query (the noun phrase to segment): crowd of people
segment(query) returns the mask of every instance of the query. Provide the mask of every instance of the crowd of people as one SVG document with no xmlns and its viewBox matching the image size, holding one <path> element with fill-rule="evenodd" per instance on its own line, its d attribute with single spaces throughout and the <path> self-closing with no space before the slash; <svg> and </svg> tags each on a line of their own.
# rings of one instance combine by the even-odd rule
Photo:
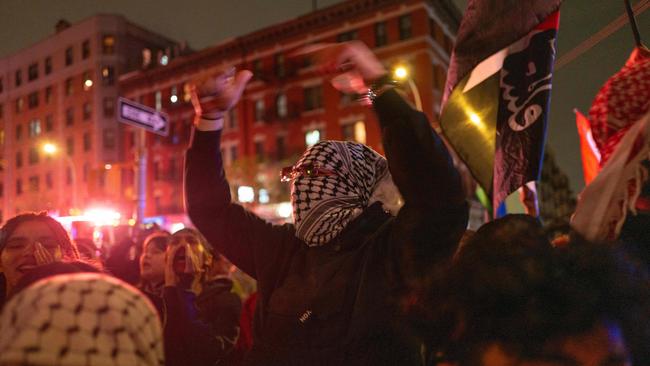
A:
<svg viewBox="0 0 650 366">
<path fill-rule="evenodd" d="M 185 196 L 187 212 L 196 229 L 186 228 L 173 233 L 158 229 L 140 233 L 137 239 L 114 246 L 107 259 L 93 256 L 92 243 L 72 241 L 63 227 L 47 214 L 25 213 L 8 220 L 0 231 L 0 269 L 5 284 L 0 292 L 0 366 L 53 365 L 381 365 L 530 366 L 563 365 L 650 365 L 650 283 L 646 274 L 648 241 L 594 242 L 573 231 L 560 238 L 549 238 L 537 217 L 513 214 L 488 222 L 475 232 L 467 231 L 468 207 L 461 179 L 445 144 L 422 113 L 413 108 L 391 81 L 386 69 L 373 53 L 359 41 L 312 47 L 308 50 L 323 73 L 336 76 L 335 86 L 345 92 L 367 91 L 367 98 L 377 115 L 385 157 L 365 145 L 348 141 L 322 141 L 308 148 L 294 166 L 282 170 L 282 180 L 290 184 L 294 223 L 274 226 L 232 200 L 220 150 L 223 116 L 238 102 L 252 74 L 245 70 L 195 81 L 191 98 L 197 115 L 185 163 Z M 236 291 L 231 274 L 235 266 L 256 280 L 257 292 L 244 296 Z M 138 258 L 128 258 L 134 246 Z"/>
</svg>

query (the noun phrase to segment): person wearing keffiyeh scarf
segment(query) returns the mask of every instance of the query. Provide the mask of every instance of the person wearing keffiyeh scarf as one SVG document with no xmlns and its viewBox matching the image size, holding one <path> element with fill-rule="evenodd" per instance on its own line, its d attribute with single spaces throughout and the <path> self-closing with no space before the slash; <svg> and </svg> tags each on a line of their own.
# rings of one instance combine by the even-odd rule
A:
<svg viewBox="0 0 650 366">
<path fill-rule="evenodd" d="M 28 365 L 35 366 L 120 366 L 124 365 L 141 366 L 164 366 L 162 331 L 157 314 L 151 303 L 136 289 L 122 281 L 104 274 L 94 273 L 75 273 L 58 275 L 41 280 L 19 292 L 7 303 L 0 317 L 0 366 Z"/>
<path fill-rule="evenodd" d="M 349 77 L 351 86 L 373 85 L 371 96 L 381 129 L 385 158 L 365 145 L 344 141 L 322 141 L 309 148 L 295 165 L 282 169 L 282 180 L 290 182 L 294 224 L 271 225 L 232 201 L 220 151 L 220 140 L 224 114 L 236 104 L 252 74 L 246 70 L 196 82 L 192 90 L 192 101 L 196 112 L 195 127 L 185 161 L 185 194 L 188 214 L 194 224 L 214 247 L 235 265 L 257 280 L 259 292 L 253 327 L 253 346 L 246 363 L 253 365 L 421 365 L 421 344 L 410 334 L 400 312 L 400 301 L 418 279 L 443 266 L 451 257 L 466 226 L 467 208 L 459 176 L 442 141 L 431 128 L 424 114 L 413 109 L 385 80 L 386 69 L 362 42 L 347 42 L 334 45 L 312 45 L 309 50 L 315 57 L 315 69 L 337 77 Z M 340 82 L 336 88 L 346 88 Z"/>
</svg>

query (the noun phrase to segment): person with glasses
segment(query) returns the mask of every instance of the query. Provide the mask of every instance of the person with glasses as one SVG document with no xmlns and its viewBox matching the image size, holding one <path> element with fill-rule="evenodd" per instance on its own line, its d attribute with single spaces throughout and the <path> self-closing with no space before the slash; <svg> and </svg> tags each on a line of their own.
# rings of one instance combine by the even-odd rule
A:
<svg viewBox="0 0 650 366">
<path fill-rule="evenodd" d="M 5 299 L 13 293 L 15 287 L 23 276 L 38 266 L 59 261 L 72 261 L 81 259 L 76 246 L 71 240 L 63 226 L 58 221 L 44 213 L 27 213 L 18 215 L 8 220 L 0 230 L 0 270 L 5 280 L 5 292 L 0 294 L 0 308 Z"/>
<path fill-rule="evenodd" d="M 312 45 L 308 51 L 315 59 L 314 65 L 326 75 L 334 76 L 333 85 L 341 90 L 364 88 L 378 118 L 386 157 L 365 145 L 348 141 L 322 141 L 310 147 L 294 165 L 282 170 L 280 178 L 290 184 L 294 224 L 271 225 L 233 201 L 224 171 L 220 143 L 223 116 L 238 102 L 252 73 L 246 70 L 197 81 L 193 87 L 192 100 L 196 114 L 192 139 L 186 156 L 185 193 L 188 213 L 193 223 L 211 243 L 233 263 L 258 281 L 259 296 L 254 320 L 253 347 L 246 361 L 253 365 L 422 365 L 422 345 L 408 330 L 401 314 L 402 300 L 412 292 L 411 283 L 440 269 L 449 261 L 466 226 L 467 208 L 459 176 L 442 141 L 432 129 L 425 115 L 411 107 L 396 90 L 385 67 L 363 43 L 354 41 L 330 45 Z"/>
</svg>

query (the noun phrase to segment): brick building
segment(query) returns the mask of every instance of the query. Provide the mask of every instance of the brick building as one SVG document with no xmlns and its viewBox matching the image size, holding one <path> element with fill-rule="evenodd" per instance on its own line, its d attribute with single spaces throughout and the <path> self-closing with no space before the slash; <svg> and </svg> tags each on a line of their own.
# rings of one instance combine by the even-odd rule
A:
<svg viewBox="0 0 650 366">
<path fill-rule="evenodd" d="M 0 222 L 22 211 L 49 210 L 65 215 L 82 210 L 95 203 L 115 202 L 120 191 L 111 189 L 110 175 L 106 169 L 113 163 L 124 161 L 124 154 L 122 125 L 117 123 L 115 116 L 115 101 L 118 95 L 117 81 L 120 74 L 142 67 L 143 49 L 153 54 L 174 48 L 174 43 L 168 39 L 137 26 L 118 15 L 96 15 L 73 25 L 63 20 L 56 25 L 56 32 L 49 37 L 12 55 L 0 59 L 0 138 L 2 165 L 0 176 L 0 194 L 3 202 L 0 208 Z M 50 143 L 50 155 L 44 154 L 44 143 Z"/>
<path fill-rule="evenodd" d="M 356 102 L 356 97 L 339 93 L 311 64 L 308 58 L 294 57 L 292 53 L 305 45 L 322 42 L 336 42 L 357 39 L 367 43 L 387 66 L 403 65 L 407 67 L 420 95 L 423 110 L 435 124 L 450 56 L 460 18 L 458 10 L 448 0 L 350 0 L 216 45 L 147 70 L 136 71 L 122 76 L 119 82 L 121 95 L 166 112 L 171 118 L 170 135 L 165 137 L 148 134 L 147 143 L 149 160 L 146 216 L 182 213 L 182 169 L 183 153 L 188 141 L 193 114 L 189 98 L 188 83 L 200 74 L 218 74 L 232 67 L 254 71 L 254 79 L 248 85 L 240 102 L 226 118 L 222 141 L 222 151 L 235 197 L 239 186 L 253 187 L 253 197 L 240 197 L 244 201 L 273 204 L 288 199 L 288 188 L 280 184 L 278 174 L 281 167 L 292 163 L 305 148 L 321 139 L 354 140 L 365 143 L 382 153 L 379 130 L 372 111 Z M 133 161 L 136 137 L 135 130 L 127 127 L 124 142 L 126 161 Z M 133 181 L 131 177 L 122 179 L 121 196 L 133 199 Z"/>
</svg>

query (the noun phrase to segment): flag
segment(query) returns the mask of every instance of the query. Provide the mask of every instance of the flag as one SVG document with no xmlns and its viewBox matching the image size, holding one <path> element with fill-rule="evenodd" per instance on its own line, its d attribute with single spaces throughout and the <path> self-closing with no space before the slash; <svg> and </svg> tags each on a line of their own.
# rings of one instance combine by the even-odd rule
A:
<svg viewBox="0 0 650 366">
<path fill-rule="evenodd" d="M 562 0 L 530 0 L 524 1 L 470 0 L 459 30 L 449 69 L 442 105 L 441 126 L 447 139 L 466 164 L 479 184 L 489 193 L 495 210 L 509 194 L 530 181 L 538 180 L 541 170 L 551 87 L 552 67 L 555 56 L 555 43 L 559 21 L 559 7 Z"/>
<path fill-rule="evenodd" d="M 577 110 L 574 110 L 576 117 L 576 123 L 580 141 L 580 148 L 581 152 L 585 185 L 588 185 L 597 175 L 600 169 L 600 154 L 593 137 L 590 123 L 586 116 L 585 116 Z"/>
</svg>

